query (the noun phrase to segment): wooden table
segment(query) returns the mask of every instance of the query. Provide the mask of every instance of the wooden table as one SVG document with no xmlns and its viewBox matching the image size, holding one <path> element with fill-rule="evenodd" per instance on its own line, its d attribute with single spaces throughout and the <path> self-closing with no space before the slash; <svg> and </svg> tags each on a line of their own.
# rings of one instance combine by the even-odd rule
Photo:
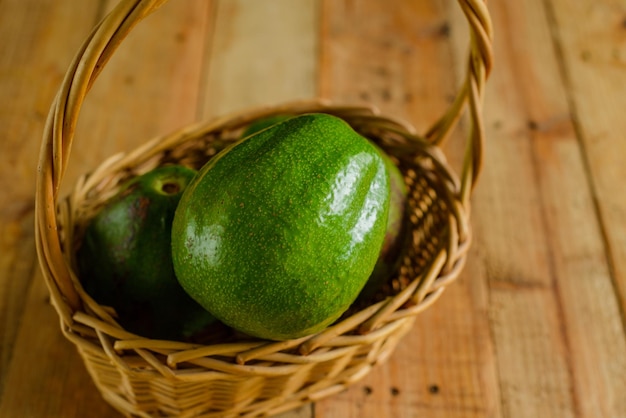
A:
<svg viewBox="0 0 626 418">
<path fill-rule="evenodd" d="M 286 418 L 406 417 L 626 418 L 626 196 L 623 185 L 626 174 L 626 2 L 618 0 L 528 0 L 489 2 L 494 23 L 496 67 L 490 79 L 485 104 L 485 126 L 488 140 L 485 168 L 473 198 L 472 221 L 475 239 L 464 273 L 429 310 L 420 315 L 413 330 L 388 361 L 346 392 L 282 416 Z M 447 108 L 464 72 L 468 31 L 458 5 L 453 1 L 414 0 L 172 0 L 133 32 L 109 64 L 84 105 L 65 186 L 115 152 L 129 150 L 145 140 L 192 122 L 246 107 L 302 98 L 325 97 L 345 102 L 374 103 L 384 112 L 409 120 L 422 132 Z M 33 199 L 38 151 L 46 113 L 75 50 L 114 1 L 44 0 L 0 0 L 0 156 L 0 217 L 0 417 L 114 417 L 118 414 L 99 397 L 72 345 L 63 339 L 36 260 L 33 227 Z M 447 154 L 454 163 L 460 162 L 462 134 L 451 141 Z"/>
</svg>

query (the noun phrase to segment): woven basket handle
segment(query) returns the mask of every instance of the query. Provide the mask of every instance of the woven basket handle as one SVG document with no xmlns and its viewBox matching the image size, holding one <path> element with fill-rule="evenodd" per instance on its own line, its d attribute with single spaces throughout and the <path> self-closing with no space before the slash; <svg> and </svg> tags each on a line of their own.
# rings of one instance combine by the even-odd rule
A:
<svg viewBox="0 0 626 418">
<path fill-rule="evenodd" d="M 493 63 L 492 41 L 493 35 L 493 29 L 489 12 L 486 5 L 486 0 L 458 0 L 469 24 L 470 34 L 470 50 L 467 70 L 463 86 L 457 94 L 453 103 L 446 113 L 428 130 L 425 136 L 428 141 L 436 145 L 441 145 L 447 138 L 459 120 L 467 103 L 469 105 L 471 125 L 461 176 L 461 202 L 468 207 L 471 192 L 476 183 L 482 167 L 483 148 L 485 135 L 482 114 L 483 94 L 486 81 L 491 71 Z"/>
<path fill-rule="evenodd" d="M 48 283 L 56 283 L 57 288 L 50 288 L 51 292 L 64 297 L 70 310 L 64 315 L 67 321 L 80 306 L 80 299 L 73 285 L 69 263 L 63 255 L 56 213 L 59 191 L 69 158 L 78 116 L 86 95 L 105 65 L 122 41 L 137 23 L 169 0 L 122 0 L 89 35 L 73 60 L 51 108 L 44 131 L 37 176 L 35 229 L 37 250 L 41 266 Z M 482 120 L 482 99 L 485 82 L 491 68 L 492 60 L 491 45 L 492 31 L 490 18 L 484 0 L 458 0 L 470 24 L 471 48 L 466 79 L 450 109 L 433 126 L 426 134 L 426 138 L 434 144 L 440 144 L 446 139 L 460 117 L 466 104 L 469 106 L 472 123 L 461 178 L 461 192 L 462 202 L 467 203 L 481 167 L 484 136 Z"/>
<path fill-rule="evenodd" d="M 58 289 L 50 289 L 51 292 L 60 293 L 64 296 L 71 310 L 75 312 L 80 306 L 80 299 L 72 283 L 69 266 L 62 254 L 56 212 L 56 204 L 61 183 L 69 158 L 79 111 L 88 92 L 101 71 L 121 42 L 136 24 L 168 0 L 122 0 L 89 35 L 73 60 L 50 110 L 45 128 L 39 161 L 36 192 L 35 227 L 37 251 L 43 273 L 50 283 L 56 282 Z"/>
</svg>

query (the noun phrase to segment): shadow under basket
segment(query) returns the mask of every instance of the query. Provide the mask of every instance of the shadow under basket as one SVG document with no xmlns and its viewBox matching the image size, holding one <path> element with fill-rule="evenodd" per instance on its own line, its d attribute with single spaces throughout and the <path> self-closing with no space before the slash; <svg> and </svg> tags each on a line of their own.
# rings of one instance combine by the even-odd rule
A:
<svg viewBox="0 0 626 418">
<path fill-rule="evenodd" d="M 152 140 L 132 152 L 111 157 L 92 172 L 82 177 L 67 198 L 57 196 L 71 149 L 74 129 L 83 100 L 104 65 L 133 26 L 162 4 L 164 0 L 123 0 L 93 31 L 77 55 L 52 106 L 44 134 L 36 196 L 36 242 L 41 267 L 66 338 L 75 344 L 90 374 L 105 400 L 126 416 L 233 417 L 269 416 L 335 394 L 364 377 L 372 368 L 389 357 L 402 337 L 410 330 L 418 313 L 428 308 L 458 276 L 464 264 L 471 237 L 469 223 L 469 201 L 481 164 L 483 139 L 482 98 L 485 81 L 491 67 L 491 22 L 483 0 L 459 1 L 469 23 L 471 38 L 466 78 L 449 110 L 423 135 L 418 135 L 410 125 L 382 115 L 374 108 L 365 106 L 342 106 L 319 100 L 254 109 L 196 124 Z M 370 300 L 354 304 L 342 318 L 320 333 L 295 340 L 276 342 L 226 332 L 202 341 L 189 342 L 153 340 L 127 332 L 117 323 L 111 310 L 98 304 L 82 290 L 75 268 L 75 247 L 89 218 L 128 179 L 162 165 L 176 163 L 197 169 L 235 140 L 253 122 L 276 115 L 296 115 L 314 112 L 333 114 L 347 121 L 355 130 L 381 147 L 401 169 L 408 191 L 405 216 L 405 237 L 397 270 Z M 455 127 L 465 108 L 469 108 L 469 131 L 463 167 L 458 176 L 448 164 L 440 146 Z"/>
</svg>

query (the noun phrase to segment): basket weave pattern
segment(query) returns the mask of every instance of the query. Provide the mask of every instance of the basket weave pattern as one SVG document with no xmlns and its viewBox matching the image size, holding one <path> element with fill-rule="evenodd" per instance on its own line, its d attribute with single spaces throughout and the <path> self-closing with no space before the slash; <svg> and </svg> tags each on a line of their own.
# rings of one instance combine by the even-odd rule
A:
<svg viewBox="0 0 626 418">
<path fill-rule="evenodd" d="M 336 393 L 365 376 L 373 366 L 384 361 L 411 327 L 417 315 L 436 301 L 448 284 L 457 278 L 463 266 L 471 238 L 469 223 L 469 198 L 480 169 L 483 143 L 482 95 L 491 64 L 491 23 L 483 0 L 459 0 L 470 25 L 471 43 L 466 79 L 450 109 L 422 137 L 407 123 L 380 115 L 375 108 L 360 106 L 340 106 L 321 100 L 251 110 L 187 127 L 150 141 L 130 153 L 113 156 L 78 181 L 69 197 L 61 198 L 58 193 L 70 152 L 73 135 L 82 102 L 103 66 L 132 27 L 164 2 L 160 0 L 123 0 L 88 37 L 71 66 L 50 111 L 42 145 L 36 199 L 36 240 L 41 267 L 65 336 L 75 344 L 89 372 L 104 398 L 122 413 L 135 416 L 230 417 L 271 415 Z M 267 341 L 239 335 L 199 342 L 155 341 L 126 332 L 116 323 L 113 312 L 99 305 L 84 292 L 76 275 L 74 253 L 86 223 L 109 197 L 114 195 L 123 181 L 164 164 L 175 163 L 199 168 L 230 143 L 238 139 L 242 131 L 255 120 L 279 114 L 295 115 L 312 112 L 330 113 L 345 119 L 353 128 L 382 147 L 400 168 L 408 189 L 406 243 L 399 270 L 369 304 L 354 306 L 336 323 L 317 335 L 280 342 Z M 459 176 L 450 168 L 440 148 L 467 106 L 471 122 L 464 164 Z"/>
</svg>

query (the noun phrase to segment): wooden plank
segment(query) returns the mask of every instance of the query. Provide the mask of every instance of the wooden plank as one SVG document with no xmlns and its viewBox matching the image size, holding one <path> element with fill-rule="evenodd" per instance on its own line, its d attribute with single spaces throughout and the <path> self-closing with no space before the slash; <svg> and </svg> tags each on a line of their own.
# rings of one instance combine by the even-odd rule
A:
<svg viewBox="0 0 626 418">
<path fill-rule="evenodd" d="M 446 110 L 460 82 L 458 69 L 466 62 L 467 36 L 461 17 L 454 12 L 455 5 L 433 0 L 416 2 L 398 0 L 382 3 L 377 1 L 349 2 L 328 1 L 323 4 L 324 42 L 321 49 L 321 95 L 341 101 L 373 102 L 385 113 L 409 119 L 422 132 Z M 487 316 L 488 298 L 485 272 L 475 249 L 462 277 L 448 289 L 437 303 L 418 317 L 414 329 L 401 343 L 387 364 L 377 368 L 361 382 L 343 394 L 316 404 L 316 418 L 357 417 L 493 417 L 500 416 L 500 409 L 494 348 L 492 344 Z M 458 36 L 465 39 L 463 47 L 457 48 L 450 40 L 457 30 L 461 30 Z M 461 152 L 452 152 L 453 160 L 458 163 Z M 456 136 L 454 143 L 463 138 Z"/>
<path fill-rule="evenodd" d="M 488 165 L 476 198 L 474 216 L 490 279 L 491 318 L 497 353 L 504 417 L 550 416 L 569 417 L 624 416 L 623 402 L 626 348 L 618 306 L 614 297 L 610 271 L 604 256 L 605 249 L 593 202 L 587 171 L 558 62 L 560 58 L 551 41 L 551 22 L 541 1 L 491 3 L 496 30 L 496 53 L 499 65 L 491 80 L 486 106 L 491 142 L 486 160 Z"/>
<path fill-rule="evenodd" d="M 93 417 L 112 417 L 117 415 L 112 407 L 104 402 L 88 374 L 74 346 L 60 333 L 58 316 L 49 302 L 48 291 L 39 271 L 35 271 L 28 297 L 24 301 L 26 309 L 21 321 L 22 325 L 15 342 L 15 348 L 10 365 L 6 370 L 6 382 L 0 404 L 0 416 L 12 417 L 17 416 L 38 418 L 48 417 L 79 418 L 88 416 Z"/>
<path fill-rule="evenodd" d="M 216 36 L 208 59 L 202 110 L 202 117 L 219 115 L 249 107 L 275 104 L 292 100 L 314 98 L 316 91 L 315 79 L 317 64 L 316 56 L 317 46 L 317 0 L 270 0 L 262 2 L 253 2 L 242 0 L 222 0 L 217 2 Z"/>
<path fill-rule="evenodd" d="M 626 62 L 626 23 L 624 19 L 626 8 L 623 2 L 607 0 L 578 2 L 570 8 L 564 1 L 549 1 L 559 51 L 563 64 L 563 72 L 578 130 L 585 153 L 587 168 L 590 172 L 595 201 L 601 216 L 616 284 L 623 314 L 626 301 L 626 222 L 623 215 L 626 210 L 626 199 L 623 195 L 620 181 L 626 174 L 626 170 L 621 157 L 626 149 L 621 132 L 626 126 L 620 111 L 626 103 L 625 90 L 626 74 L 623 69 Z"/>
<path fill-rule="evenodd" d="M 581 320 L 572 324 L 601 354 L 589 350 L 588 346 L 575 346 L 577 356 L 573 359 L 582 371 L 578 380 L 582 392 L 587 394 L 580 407 L 589 415 L 626 416 L 626 347 L 622 336 L 626 327 L 626 214 L 626 202 L 621 179 L 626 178 L 626 169 L 622 157 L 626 152 L 622 133 L 626 126 L 621 110 L 626 106 L 626 73 L 624 69 L 626 62 L 626 5 L 620 1 L 582 1 L 572 5 L 560 0 L 547 1 L 554 30 L 557 51 L 561 60 L 563 77 L 583 154 L 582 164 L 590 177 L 591 194 L 585 202 L 591 212 L 595 209 L 599 215 L 603 242 L 596 245 L 604 245 L 609 264 L 608 271 L 600 271 L 572 250 L 572 256 L 579 260 L 578 271 L 584 272 L 586 280 L 579 279 L 567 291 L 586 302 L 585 309 L 594 313 L 593 319 Z M 570 243 L 569 247 L 583 247 L 587 241 L 586 228 L 580 228 L 575 243 Z M 621 312 L 621 324 L 615 307 L 616 301 L 610 290 L 615 292 Z M 603 279 L 608 275 L 612 275 L 612 284 Z M 596 254 L 597 259 L 604 260 L 605 254 Z"/>
<path fill-rule="evenodd" d="M 375 2 L 325 1 L 322 13 L 322 37 L 324 41 L 320 48 L 320 96 L 348 103 L 362 102 L 375 104 L 385 113 L 410 120 L 420 132 L 429 127 L 447 108 L 456 91 L 456 82 L 450 70 L 456 60 L 465 58 L 451 56 L 448 37 L 451 29 L 450 22 L 447 18 L 444 3 L 439 1 L 413 2 L 394 0 L 386 3 Z"/>
<path fill-rule="evenodd" d="M 42 130 L 49 104 L 61 80 L 66 66 L 85 35 L 96 20 L 97 5 L 90 2 L 71 4 L 67 2 L 7 0 L 0 2 L 0 37 L 4 40 L 0 44 L 0 93 L 4 99 L 0 103 L 0 152 L 4 157 L 0 169 L 0 268 L 0 396 L 6 384 L 6 374 L 15 350 L 15 339 L 22 322 L 22 316 L 27 307 L 25 302 L 33 273 L 38 267 L 35 254 L 33 222 L 35 175 Z M 74 21 L 75 25 L 57 25 L 60 20 Z"/>
<path fill-rule="evenodd" d="M 0 143 L 4 155 L 10 155 L 10 162 L 1 166 L 2 202 L 11 202 L 1 211 L 0 306 L 0 416 L 57 417 L 112 416 L 113 410 L 100 398 L 73 347 L 63 338 L 59 328 L 57 315 L 47 303 L 44 282 L 37 272 L 32 223 L 33 199 L 37 159 L 45 115 L 73 55 L 97 21 L 97 14 L 111 6 L 94 2 L 77 2 L 70 1 L 30 2 L 9 0 L 0 2 L 0 33 L 6 41 L 0 45 L 0 92 L 16 100 L 2 104 L 3 139 Z M 71 186 L 77 175 L 91 169 L 111 154 L 130 149 L 155 135 L 165 133 L 196 119 L 203 54 L 211 25 L 210 3 L 202 0 L 170 2 L 140 25 L 128 38 L 106 68 L 86 101 L 77 131 L 77 139 L 64 186 Z"/>
</svg>

